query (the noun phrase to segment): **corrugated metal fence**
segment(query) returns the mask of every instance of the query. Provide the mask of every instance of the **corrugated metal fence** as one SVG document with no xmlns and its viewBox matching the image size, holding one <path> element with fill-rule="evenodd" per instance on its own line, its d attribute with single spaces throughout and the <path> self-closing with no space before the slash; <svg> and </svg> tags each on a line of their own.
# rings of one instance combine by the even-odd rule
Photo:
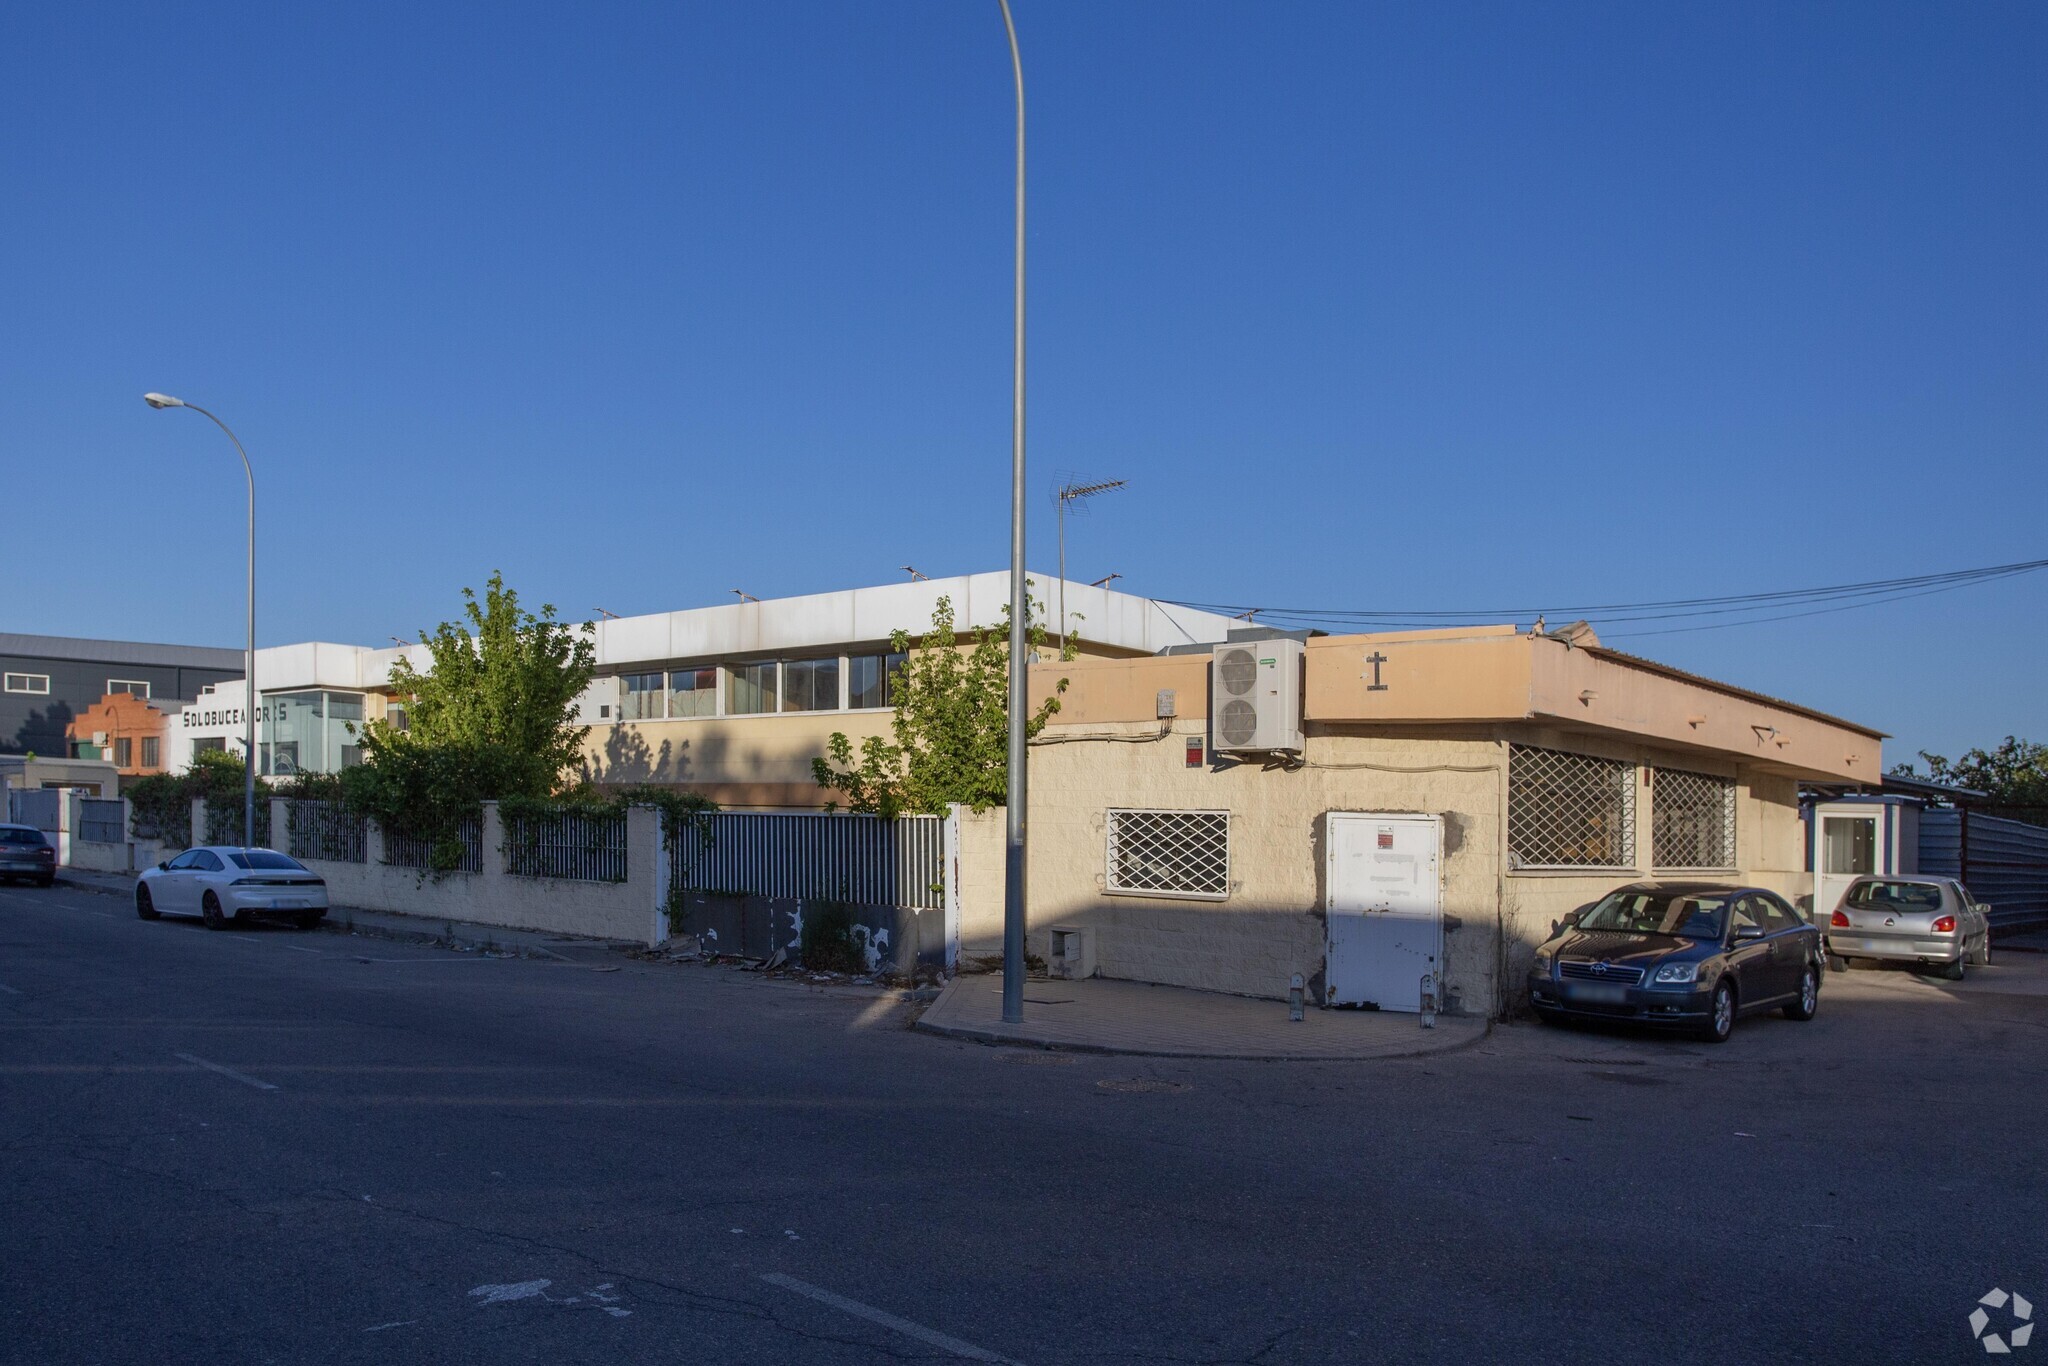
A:
<svg viewBox="0 0 2048 1366">
<path fill-rule="evenodd" d="M 1992 905 L 1991 922 L 1995 928 L 2048 920 L 2048 827 L 1952 808 L 1929 808 L 1920 814 L 1919 871 L 1925 874 L 1957 877 L 1976 899 Z"/>
<path fill-rule="evenodd" d="M 80 827 L 77 833 L 79 839 L 88 842 L 112 844 L 121 844 L 127 841 L 126 818 L 126 803 L 118 799 L 82 798 L 80 805 Z"/>
<path fill-rule="evenodd" d="M 559 813 L 543 815 L 512 815 L 504 817 L 505 871 L 516 876 L 604 882 L 625 882 L 628 877 L 627 817 L 623 809 L 614 814 Z"/>
<path fill-rule="evenodd" d="M 14 823 L 33 826 L 47 833 L 54 833 L 60 829 L 60 810 L 64 792 L 56 789 L 34 789 L 9 792 L 10 820 Z"/>
<path fill-rule="evenodd" d="M 848 814 L 717 812 L 668 834 L 672 885 L 688 891 L 739 893 L 779 898 L 837 900 L 866 905 L 937 909 L 944 907 L 944 817 L 908 815 L 889 822 L 873 816 Z"/>
</svg>

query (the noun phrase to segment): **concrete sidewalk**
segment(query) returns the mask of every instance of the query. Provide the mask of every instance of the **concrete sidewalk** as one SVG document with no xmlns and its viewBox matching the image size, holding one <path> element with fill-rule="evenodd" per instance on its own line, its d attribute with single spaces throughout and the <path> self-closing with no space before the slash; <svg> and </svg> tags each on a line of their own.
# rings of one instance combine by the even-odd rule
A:
<svg viewBox="0 0 2048 1366">
<path fill-rule="evenodd" d="M 919 1030 L 978 1041 L 1106 1053 L 1250 1060 L 1369 1060 L 1444 1052 L 1479 1041 L 1488 1031 L 1484 1018 L 1440 1016 L 1434 1028 L 1424 1029 L 1417 1014 L 1308 1008 L 1303 1022 L 1289 1021 L 1287 1004 L 1176 988 L 1101 979 L 1027 982 L 1024 1024 L 1011 1027 L 1001 1021 L 1001 976 L 991 974 L 956 978 L 916 1023 Z"/>
<path fill-rule="evenodd" d="M 624 951 L 645 946 L 630 942 L 564 936 L 553 933 L 334 905 L 320 927 L 324 932 L 361 935 L 404 942 L 435 944 L 473 951 L 478 950 L 575 962 L 613 961 Z M 114 895 L 132 901 L 136 878 L 129 875 L 101 873 L 64 868 L 58 870 L 58 883 Z"/>
</svg>

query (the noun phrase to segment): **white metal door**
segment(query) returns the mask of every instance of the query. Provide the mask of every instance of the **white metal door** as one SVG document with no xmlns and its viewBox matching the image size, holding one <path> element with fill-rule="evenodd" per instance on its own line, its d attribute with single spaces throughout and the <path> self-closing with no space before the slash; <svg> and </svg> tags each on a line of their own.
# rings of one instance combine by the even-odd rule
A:
<svg viewBox="0 0 2048 1366">
<path fill-rule="evenodd" d="M 1879 816 L 1874 813 L 1849 815 L 1821 814 L 1815 880 L 1814 921 L 1823 927 L 1855 877 L 1878 872 Z"/>
<path fill-rule="evenodd" d="M 1326 818 L 1327 933 L 1324 1000 L 1331 1005 L 1369 1005 L 1390 1011 L 1419 1012 L 1425 978 L 1430 980 L 1440 1003 L 1442 951 L 1441 818 L 1411 814 L 1331 813 Z"/>
</svg>

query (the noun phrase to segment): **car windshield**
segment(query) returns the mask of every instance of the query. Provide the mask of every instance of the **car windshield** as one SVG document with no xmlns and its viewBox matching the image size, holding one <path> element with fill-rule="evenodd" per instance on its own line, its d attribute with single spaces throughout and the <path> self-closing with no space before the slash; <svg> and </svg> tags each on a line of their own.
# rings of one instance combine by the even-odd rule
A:
<svg viewBox="0 0 2048 1366">
<path fill-rule="evenodd" d="M 1939 911 L 1942 903 L 1942 894 L 1938 886 L 1901 882 L 1880 881 L 1859 883 L 1851 888 L 1845 901 L 1850 908 L 1898 912 L 1921 913 Z"/>
<path fill-rule="evenodd" d="M 44 843 L 41 834 L 36 830 L 21 828 L 0 828 L 0 844 L 39 846 Z"/>
<path fill-rule="evenodd" d="M 1578 929 L 1662 934 L 1700 940 L 1720 939 L 1725 929 L 1728 901 L 1725 897 L 1638 891 L 1613 892 L 1579 918 Z"/>
<path fill-rule="evenodd" d="M 237 866 L 244 869 L 261 870 L 282 870 L 305 871 L 303 865 L 284 854 L 269 850 L 254 849 L 229 852 L 228 857 Z"/>
</svg>

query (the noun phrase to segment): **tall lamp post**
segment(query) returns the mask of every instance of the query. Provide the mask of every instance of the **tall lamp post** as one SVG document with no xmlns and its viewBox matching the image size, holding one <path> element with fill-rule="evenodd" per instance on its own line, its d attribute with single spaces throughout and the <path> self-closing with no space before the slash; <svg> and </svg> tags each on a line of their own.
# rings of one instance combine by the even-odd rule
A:
<svg viewBox="0 0 2048 1366">
<path fill-rule="evenodd" d="M 999 0 L 1012 60 L 1017 118 L 1016 143 L 1013 411 L 1006 819 L 1002 1020 L 1014 1024 L 1023 1022 L 1026 880 L 1025 842 L 1026 780 L 1026 661 L 1028 601 L 1025 574 L 1025 96 L 1017 34 L 1008 0 Z"/>
<path fill-rule="evenodd" d="M 244 847 L 255 847 L 255 794 L 257 757 L 256 744 L 256 713 L 258 696 L 255 675 L 255 496 L 252 470 L 245 450 L 231 429 L 214 414 L 204 408 L 164 394 L 152 392 L 143 396 L 152 409 L 188 408 L 209 418 L 226 434 L 237 450 L 244 465 L 248 489 L 247 640 L 245 663 L 245 784 Z"/>
</svg>

